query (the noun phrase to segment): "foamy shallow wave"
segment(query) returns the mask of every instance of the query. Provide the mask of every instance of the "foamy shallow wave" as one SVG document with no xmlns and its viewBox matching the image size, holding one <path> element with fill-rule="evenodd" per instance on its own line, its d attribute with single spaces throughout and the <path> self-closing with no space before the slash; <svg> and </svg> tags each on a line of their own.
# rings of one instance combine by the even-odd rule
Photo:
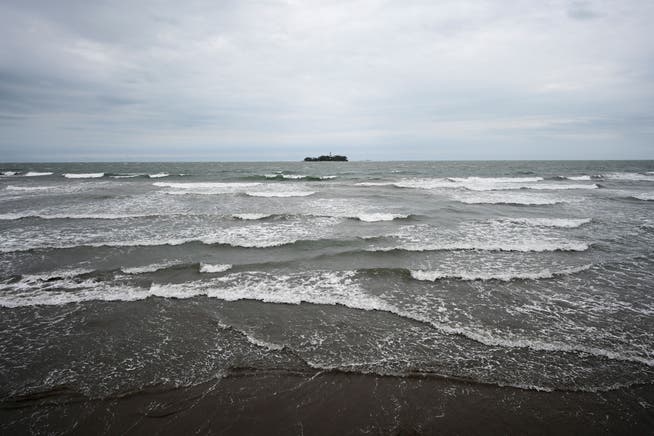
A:
<svg viewBox="0 0 654 436">
<path fill-rule="evenodd" d="M 30 171 L 23 175 L 26 177 L 32 177 L 49 176 L 53 174 L 53 172 L 34 172 Z"/>
<path fill-rule="evenodd" d="M 628 173 L 611 173 L 604 175 L 604 177 L 611 180 L 630 181 L 649 181 L 654 182 L 654 175 L 637 173 Z"/>
<path fill-rule="evenodd" d="M 187 194 L 202 195 L 233 194 L 243 192 L 247 189 L 251 189 L 263 184 L 256 182 L 188 182 L 184 183 L 174 182 L 154 182 L 153 186 L 165 188 L 171 188 L 175 190 L 171 191 L 165 191 L 166 194 L 181 195 Z"/>
<path fill-rule="evenodd" d="M 449 189 L 463 189 L 471 191 L 501 191 L 525 189 L 544 190 L 563 190 L 596 189 L 600 186 L 596 184 L 543 183 L 543 177 L 503 177 L 493 178 L 477 177 L 453 178 L 423 178 L 403 179 L 398 181 L 386 182 L 361 182 L 356 184 L 356 186 L 366 186 L 370 187 L 381 186 L 394 186 L 400 188 L 408 188 L 428 190 Z"/>
<path fill-rule="evenodd" d="M 178 284 L 165 284 L 153 283 L 149 288 L 143 288 L 109 284 L 92 280 L 72 280 L 68 278 L 60 280 L 43 282 L 35 286 L 22 282 L 0 285 L 0 307 L 14 307 L 40 305 L 60 305 L 94 300 L 113 301 L 133 301 L 153 297 L 184 299 L 202 296 L 228 301 L 257 300 L 265 303 L 298 305 L 303 303 L 327 305 L 339 305 L 358 310 L 387 312 L 403 318 L 425 324 L 445 334 L 462 336 L 487 346 L 513 348 L 527 348 L 538 351 L 549 352 L 583 353 L 615 360 L 630 361 L 654 367 L 654 359 L 632 351 L 623 352 L 552 340 L 522 337 L 509 333 L 470 327 L 453 326 L 432 319 L 429 315 L 423 314 L 418 307 L 406 309 L 375 295 L 368 294 L 356 280 L 357 273 L 352 271 L 312 271 L 311 274 L 301 273 L 277 275 L 261 272 L 246 272 L 234 273 L 212 279 Z"/>
<path fill-rule="evenodd" d="M 18 174 L 18 172 L 16 171 L 2 171 L 0 174 L 2 176 L 14 176 Z"/>
<path fill-rule="evenodd" d="M 555 218 L 505 218 L 499 221 L 511 222 L 512 223 L 536 226 L 560 228 L 577 228 L 589 223 L 593 220 L 589 218 L 577 219 Z"/>
<path fill-rule="evenodd" d="M 97 178 L 101 178 L 104 177 L 104 173 L 66 173 L 62 175 L 66 178 L 72 179 L 76 179 Z"/>
<path fill-rule="evenodd" d="M 482 195 L 457 195 L 453 196 L 453 199 L 464 204 L 494 204 L 517 205 L 553 205 L 565 202 L 563 199 L 557 197 L 549 196 L 545 194 L 517 193 L 504 192 L 500 193 L 489 192 Z"/>
<path fill-rule="evenodd" d="M 573 267 L 555 271 L 548 269 L 533 272 L 523 271 L 495 272 L 483 272 L 449 271 L 427 270 L 410 270 L 411 278 L 422 281 L 435 281 L 443 279 L 455 279 L 467 281 L 475 281 L 480 280 L 482 281 L 495 280 L 508 282 L 514 280 L 527 280 L 550 279 L 558 276 L 575 274 L 589 269 L 593 266 L 590 264 L 577 267 Z"/>
<path fill-rule="evenodd" d="M 209 245 L 222 245 L 247 248 L 267 248 L 293 244 L 299 241 L 314 241 L 329 237 L 330 228 L 341 222 L 338 218 L 323 217 L 314 219 L 309 222 L 288 221 L 278 222 L 263 222 L 240 226 L 236 226 L 213 230 L 206 230 L 202 233 L 195 231 L 165 235 L 154 235 L 140 239 L 136 237 L 129 240 L 131 233 L 118 235 L 91 233 L 84 235 L 69 234 L 58 237 L 45 235 L 37 230 L 26 236 L 24 232 L 17 230 L 0 240 L 0 252 L 17 252 L 44 249 L 64 249 L 82 247 L 126 247 L 173 246 L 191 243 L 199 243 Z"/>
<path fill-rule="evenodd" d="M 15 191 L 43 191 L 48 190 L 53 188 L 50 186 L 14 186 L 10 185 L 6 187 L 6 190 Z"/>
<path fill-rule="evenodd" d="M 248 188 L 261 185 L 261 183 L 255 182 L 245 182 L 247 183 L 239 182 L 186 182 L 182 183 L 178 182 L 154 182 L 153 185 L 159 187 L 166 187 L 170 188 L 191 190 L 196 189 L 211 189 L 215 188 L 219 189 Z"/>
<path fill-rule="evenodd" d="M 149 217 L 158 216 L 151 214 L 99 214 L 95 213 L 89 214 L 54 214 L 30 211 L 25 212 L 0 214 L 0 220 L 16 220 L 28 218 L 35 218 L 47 220 L 64 219 L 69 219 L 73 220 L 82 219 L 107 220 L 114 220 Z"/>
<path fill-rule="evenodd" d="M 204 273 L 218 273 L 227 271 L 232 268 L 232 264 L 211 264 L 201 263 L 200 265 L 199 272 Z"/>
<path fill-rule="evenodd" d="M 245 194 L 252 197 L 268 197 L 272 198 L 277 197 L 283 198 L 288 197 L 304 197 L 313 195 L 316 191 L 246 191 Z"/>
</svg>

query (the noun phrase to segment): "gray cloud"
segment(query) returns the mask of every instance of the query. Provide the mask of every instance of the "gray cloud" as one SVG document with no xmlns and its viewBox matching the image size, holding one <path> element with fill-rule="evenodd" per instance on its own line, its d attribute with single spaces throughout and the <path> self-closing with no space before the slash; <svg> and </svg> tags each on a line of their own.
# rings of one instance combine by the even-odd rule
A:
<svg viewBox="0 0 654 436">
<path fill-rule="evenodd" d="M 7 0 L 0 5 L 0 151 L 4 160 L 202 159 L 229 160 L 297 159 L 314 152 L 334 151 L 360 159 L 555 158 L 652 158 L 651 114 L 654 110 L 654 46 L 649 37 L 654 5 L 649 1 L 533 2 L 453 1 L 436 2 L 348 1 L 173 1 L 109 2 Z"/>
</svg>

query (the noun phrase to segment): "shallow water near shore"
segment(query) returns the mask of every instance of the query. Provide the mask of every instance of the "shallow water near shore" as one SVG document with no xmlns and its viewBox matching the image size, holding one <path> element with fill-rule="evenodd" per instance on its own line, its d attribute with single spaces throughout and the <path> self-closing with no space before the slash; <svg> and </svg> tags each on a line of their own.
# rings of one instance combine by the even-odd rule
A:
<svg viewBox="0 0 654 436">
<path fill-rule="evenodd" d="M 130 395 L 145 395 L 152 389 L 186 392 L 246 369 L 253 374 L 277 374 L 279 383 L 290 383 L 295 374 L 347 377 L 415 384 L 420 380 L 442 380 L 432 386 L 438 399 L 452 380 L 483 390 L 484 398 L 526 395 L 542 408 L 579 394 L 594 414 L 607 414 L 613 404 L 605 398 L 627 398 L 629 422 L 641 429 L 652 423 L 651 388 L 654 382 L 654 161 L 637 161 L 511 162 L 387 162 L 71 164 L 1 164 L 0 169 L 0 395 L 4 414 L 25 400 L 47 429 L 48 408 L 39 406 L 42 397 L 101 402 Z M 430 401 L 426 389 L 420 388 L 420 402 Z"/>
</svg>

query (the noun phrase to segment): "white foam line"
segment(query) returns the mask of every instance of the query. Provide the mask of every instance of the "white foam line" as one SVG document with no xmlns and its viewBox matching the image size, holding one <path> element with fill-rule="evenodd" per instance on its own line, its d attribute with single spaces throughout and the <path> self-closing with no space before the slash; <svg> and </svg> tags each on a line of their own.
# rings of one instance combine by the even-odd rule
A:
<svg viewBox="0 0 654 436">
<path fill-rule="evenodd" d="M 49 176 L 53 174 L 53 172 L 34 172 L 30 171 L 23 175 L 26 177 L 34 177 L 45 176 Z"/>
<path fill-rule="evenodd" d="M 488 346 L 500 346 L 508 348 L 527 348 L 539 351 L 584 353 L 616 360 L 637 362 L 654 367 L 654 360 L 639 356 L 625 355 L 610 350 L 580 345 L 573 345 L 557 342 L 547 342 L 535 339 L 511 338 L 498 338 L 487 332 L 449 326 L 435 322 L 424 316 L 403 310 L 379 298 L 365 293 L 352 280 L 354 272 L 328 273 L 317 273 L 304 283 L 293 284 L 293 276 L 275 277 L 271 280 L 269 275 L 253 274 L 249 281 L 227 288 L 214 288 L 215 282 L 202 284 L 203 288 L 194 290 L 188 284 L 176 285 L 163 285 L 153 284 L 150 291 L 153 295 L 171 298 L 189 298 L 199 295 L 230 301 L 249 299 L 268 303 L 287 304 L 297 304 L 306 303 L 315 304 L 338 305 L 360 310 L 389 312 L 406 319 L 412 320 L 431 326 L 444 333 L 462 336 Z M 222 284 L 227 283 L 238 275 L 245 275 L 249 273 L 237 273 L 217 279 Z"/>
<path fill-rule="evenodd" d="M 261 191 L 259 192 L 246 192 L 246 195 L 254 197 L 303 197 L 310 196 L 316 193 L 313 191 L 276 191 L 278 192 L 272 191 Z"/>
<path fill-rule="evenodd" d="M 218 189 L 249 188 L 261 185 L 261 183 L 255 182 L 242 183 L 236 182 L 189 182 L 185 183 L 165 182 L 154 182 L 152 186 L 162 187 L 166 187 L 178 189 L 186 189 L 190 190 L 197 189 Z"/>
<path fill-rule="evenodd" d="M 232 265 L 228 264 L 211 264 L 201 263 L 200 265 L 199 272 L 204 273 L 219 273 L 227 271 L 232 268 Z"/>
<path fill-rule="evenodd" d="M 236 219 L 245 220 L 259 220 L 267 218 L 272 216 L 271 214 L 257 213 L 244 213 L 240 214 L 233 214 L 232 217 Z"/>
<path fill-rule="evenodd" d="M 507 272 L 503 273 L 495 272 L 473 272 L 455 271 L 451 272 L 439 271 L 417 270 L 411 270 L 410 273 L 414 279 L 422 281 L 435 281 L 443 279 L 457 279 L 467 281 L 480 281 L 496 280 L 508 282 L 514 280 L 527 280 L 550 279 L 558 276 L 569 275 L 581 272 L 589 269 L 593 266 L 590 264 L 584 266 L 570 268 L 557 271 L 553 271 L 546 269 L 536 272 Z"/>
<path fill-rule="evenodd" d="M 377 247 L 367 248 L 366 251 L 375 252 L 385 252 L 397 250 L 412 251 L 420 252 L 425 251 L 452 251 L 475 250 L 491 251 L 512 252 L 539 252 L 562 251 L 574 251 L 579 252 L 588 250 L 589 245 L 580 242 L 560 243 L 554 243 L 542 242 L 537 244 L 511 243 L 503 245 L 498 243 L 467 243 L 438 244 L 421 244 L 411 243 L 387 247 Z"/>
<path fill-rule="evenodd" d="M 654 366 L 654 359 L 631 354 L 624 354 L 596 347 L 515 337 L 503 338 L 497 337 L 488 331 L 449 326 L 432 320 L 426 316 L 401 309 L 378 297 L 365 293 L 353 279 L 356 273 L 352 271 L 346 272 L 314 271 L 310 276 L 299 274 L 275 276 L 265 273 L 235 273 L 205 281 L 176 284 L 152 284 L 149 290 L 124 286 L 112 286 L 90 280 L 81 283 L 68 280 L 61 280 L 36 289 L 17 289 L 21 284 L 0 284 L 0 306 L 11 307 L 38 305 L 58 305 L 91 300 L 118 301 L 131 301 L 144 299 L 150 296 L 186 299 L 201 295 L 226 301 L 253 300 L 278 304 L 313 304 L 338 305 L 360 310 L 386 312 L 430 326 L 445 334 L 458 335 L 488 346 L 511 348 L 527 348 L 538 351 L 588 354 L 613 360 L 637 362 L 649 366 Z"/>
<path fill-rule="evenodd" d="M 43 191 L 48 190 L 54 188 L 50 186 L 16 186 L 10 185 L 6 187 L 6 190 L 15 191 L 28 191 L 26 192 L 35 191 Z"/>
<path fill-rule="evenodd" d="M 0 214 L 0 220 L 15 220 L 27 218 L 35 218 L 47 220 L 62 219 L 73 219 L 71 220 L 82 219 L 109 220 L 115 220 L 159 216 L 155 214 L 45 214 L 29 212 L 23 213 L 12 213 Z"/>
<path fill-rule="evenodd" d="M 544 227 L 567 228 L 577 228 L 593 221 L 589 218 L 578 219 L 556 218 L 505 218 L 498 221 L 512 222 L 511 223 L 530 225 Z"/>
<path fill-rule="evenodd" d="M 104 177 L 104 173 L 66 173 L 62 175 L 66 178 L 74 179 L 83 178 L 100 178 Z"/>
<path fill-rule="evenodd" d="M 357 219 L 363 222 L 371 222 L 388 221 L 392 221 L 396 219 L 405 219 L 409 217 L 409 215 L 403 214 L 381 213 L 363 213 L 352 216 L 347 217 Z"/>
<path fill-rule="evenodd" d="M 654 192 L 646 192 L 644 193 L 637 193 L 632 195 L 632 197 L 638 199 L 638 200 L 649 201 L 654 201 Z"/>
<path fill-rule="evenodd" d="M 161 270 L 166 269 L 179 264 L 178 262 L 166 262 L 162 263 L 151 264 L 147 265 L 138 267 L 125 267 L 121 268 L 121 272 L 128 274 L 137 274 L 155 272 Z"/>
</svg>

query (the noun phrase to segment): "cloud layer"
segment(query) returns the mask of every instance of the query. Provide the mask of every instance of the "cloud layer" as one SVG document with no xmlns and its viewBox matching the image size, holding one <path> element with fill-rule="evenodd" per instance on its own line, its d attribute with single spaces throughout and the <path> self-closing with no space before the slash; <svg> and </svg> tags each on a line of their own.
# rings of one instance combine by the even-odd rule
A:
<svg viewBox="0 0 654 436">
<path fill-rule="evenodd" d="M 654 158 L 654 48 L 650 27 L 654 17 L 654 3 L 647 1 L 439 1 L 192 1 L 108 1 L 104 2 L 6 0 L 0 6 L 0 160 L 297 160 L 311 153 L 335 152 L 357 159 L 517 159 Z"/>
</svg>

